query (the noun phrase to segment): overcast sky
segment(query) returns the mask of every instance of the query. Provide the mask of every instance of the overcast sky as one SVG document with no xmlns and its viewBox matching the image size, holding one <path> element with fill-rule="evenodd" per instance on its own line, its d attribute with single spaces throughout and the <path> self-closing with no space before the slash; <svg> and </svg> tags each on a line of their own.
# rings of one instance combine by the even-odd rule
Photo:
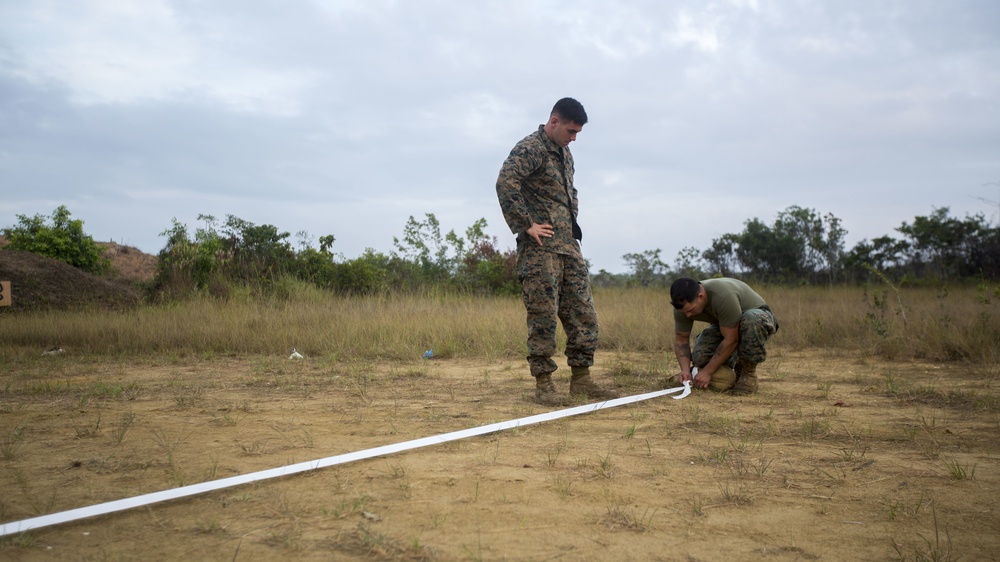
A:
<svg viewBox="0 0 1000 562">
<path fill-rule="evenodd" d="M 515 243 L 498 207 L 494 185 L 501 164 L 514 144 L 544 121 L 557 98 L 571 95 L 583 103 L 591 119 L 573 144 L 585 255 L 594 270 L 626 271 L 621 255 L 659 248 L 669 264 L 683 247 L 705 249 L 722 234 L 740 232 L 751 217 L 771 224 L 778 213 L 793 204 L 840 217 L 849 244 L 894 232 L 899 225 L 947 206 L 956 217 L 981 212 L 996 225 L 1000 206 L 1000 3 L 995 0 L 731 0 L 725 1 L 555 0 L 359 0 L 331 1 L 0 0 L 0 227 L 15 226 L 18 215 L 48 214 L 64 204 L 97 241 L 113 240 L 156 254 L 174 217 L 194 232 L 199 214 L 237 217 L 292 233 L 336 236 L 333 250 L 353 259 L 369 247 L 388 254 L 409 217 L 434 213 L 445 229 L 460 233 L 482 217 L 505 249 Z"/>
</svg>

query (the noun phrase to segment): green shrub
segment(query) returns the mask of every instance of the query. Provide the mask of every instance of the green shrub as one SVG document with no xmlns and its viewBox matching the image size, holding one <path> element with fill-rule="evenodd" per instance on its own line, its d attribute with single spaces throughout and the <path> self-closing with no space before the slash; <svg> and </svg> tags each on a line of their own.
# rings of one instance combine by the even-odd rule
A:
<svg viewBox="0 0 1000 562">
<path fill-rule="evenodd" d="M 84 233 L 82 220 L 70 218 L 72 213 L 63 205 L 52 211 L 50 224 L 40 213 L 31 218 L 25 215 L 17 215 L 19 221 L 17 226 L 6 228 L 1 231 L 9 243 L 9 249 L 32 252 L 62 261 L 87 272 L 99 274 L 107 272 L 110 268 L 110 262 L 103 256 L 103 252 L 91 236 Z"/>
</svg>

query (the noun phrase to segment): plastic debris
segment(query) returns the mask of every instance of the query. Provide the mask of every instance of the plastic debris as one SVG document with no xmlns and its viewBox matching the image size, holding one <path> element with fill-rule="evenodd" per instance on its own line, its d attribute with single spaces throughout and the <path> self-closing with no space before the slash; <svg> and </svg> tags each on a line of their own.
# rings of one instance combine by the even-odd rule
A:
<svg viewBox="0 0 1000 562">
<path fill-rule="evenodd" d="M 291 355 L 290 354 L 289 359 L 303 359 L 304 357 L 293 347 Z"/>
<path fill-rule="evenodd" d="M 42 351 L 42 356 L 45 356 L 60 355 L 65 353 L 65 350 L 61 348 L 52 348 L 48 350 L 43 352 Z"/>
<path fill-rule="evenodd" d="M 429 359 L 433 358 L 433 350 L 429 349 L 422 354 L 423 359 Z"/>
</svg>

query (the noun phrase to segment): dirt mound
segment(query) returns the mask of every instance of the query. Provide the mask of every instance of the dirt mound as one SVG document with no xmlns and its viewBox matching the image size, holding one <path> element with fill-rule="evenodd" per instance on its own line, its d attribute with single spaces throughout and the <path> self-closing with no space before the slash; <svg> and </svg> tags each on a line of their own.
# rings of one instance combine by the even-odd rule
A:
<svg viewBox="0 0 1000 562">
<path fill-rule="evenodd" d="M 157 257 L 145 253 L 134 247 L 122 245 L 112 242 L 103 243 L 99 242 L 98 246 L 104 248 L 104 256 L 110 260 L 113 274 L 121 279 L 138 283 L 145 283 L 150 281 L 155 277 L 157 264 Z"/>
<path fill-rule="evenodd" d="M 0 308 L 0 313 L 33 310 L 68 310 L 94 307 L 118 309 L 134 306 L 142 302 L 144 295 L 142 284 L 151 280 L 155 274 L 156 258 L 134 248 L 111 243 L 100 243 L 112 265 L 112 272 L 106 276 L 99 276 L 87 273 L 63 262 L 37 254 L 0 248 L 0 280 L 11 282 L 11 306 Z"/>
</svg>

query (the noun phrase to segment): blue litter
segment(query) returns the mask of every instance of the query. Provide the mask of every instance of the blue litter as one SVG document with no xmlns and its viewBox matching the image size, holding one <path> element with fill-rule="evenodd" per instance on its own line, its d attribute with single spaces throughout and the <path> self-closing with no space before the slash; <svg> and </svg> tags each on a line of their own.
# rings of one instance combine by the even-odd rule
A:
<svg viewBox="0 0 1000 562">
<path fill-rule="evenodd" d="M 428 350 L 423 353 L 422 357 L 425 359 L 431 359 L 433 356 L 433 350 Z"/>
</svg>

